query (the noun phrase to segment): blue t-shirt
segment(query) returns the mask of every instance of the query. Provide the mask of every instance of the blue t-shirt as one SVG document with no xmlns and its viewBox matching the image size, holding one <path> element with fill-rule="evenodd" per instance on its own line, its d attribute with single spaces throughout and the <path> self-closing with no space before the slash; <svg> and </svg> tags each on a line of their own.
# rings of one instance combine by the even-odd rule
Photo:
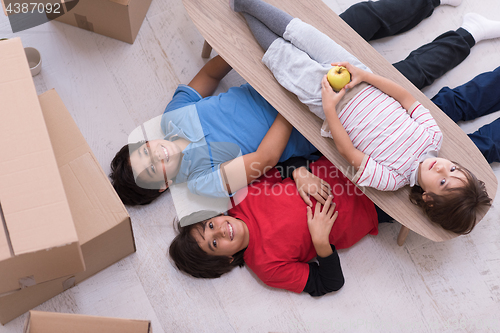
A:
<svg viewBox="0 0 500 333">
<path fill-rule="evenodd" d="M 179 173 L 174 180 L 179 183 L 187 180 L 189 190 L 196 194 L 220 197 L 228 195 L 223 188 L 220 172 L 220 164 L 242 155 L 255 152 L 278 114 L 274 108 L 247 83 L 239 87 L 230 88 L 226 93 L 204 98 L 194 89 L 186 85 L 179 85 L 175 92 L 171 102 L 167 106 L 161 122 L 162 130 L 166 134 L 165 139 L 173 139 L 177 136 L 182 137 L 192 142 L 185 150 Z M 315 147 L 306 140 L 297 130 L 293 129 L 288 143 L 279 161 L 284 161 L 294 156 L 307 156 L 316 151 Z"/>
</svg>

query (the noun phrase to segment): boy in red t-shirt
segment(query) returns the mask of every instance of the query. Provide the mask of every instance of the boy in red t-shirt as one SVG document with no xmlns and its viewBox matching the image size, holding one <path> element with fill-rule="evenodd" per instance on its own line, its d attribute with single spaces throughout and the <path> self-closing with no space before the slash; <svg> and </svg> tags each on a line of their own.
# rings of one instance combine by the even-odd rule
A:
<svg viewBox="0 0 500 333">
<path fill-rule="evenodd" d="M 335 167 L 323 157 L 311 164 L 311 173 L 304 168 L 297 169 L 292 173 L 296 183 L 290 178 L 282 180 L 277 169 L 272 170 L 250 185 L 245 199 L 237 206 L 228 211 L 228 216 L 221 215 L 197 224 L 180 228 L 180 234 L 174 239 L 170 248 L 170 254 L 179 269 L 196 277 L 215 278 L 245 263 L 267 285 L 300 293 L 304 291 L 316 296 L 340 289 L 344 282 L 337 249 L 350 247 L 367 234 L 377 235 L 378 231 L 377 213 L 374 204 Z M 307 205 L 301 197 L 296 185 L 304 184 L 314 177 L 318 177 L 327 182 L 333 195 L 328 198 L 323 209 L 316 202 L 314 215 L 311 206 Z M 316 256 L 320 264 L 308 262 Z"/>
</svg>

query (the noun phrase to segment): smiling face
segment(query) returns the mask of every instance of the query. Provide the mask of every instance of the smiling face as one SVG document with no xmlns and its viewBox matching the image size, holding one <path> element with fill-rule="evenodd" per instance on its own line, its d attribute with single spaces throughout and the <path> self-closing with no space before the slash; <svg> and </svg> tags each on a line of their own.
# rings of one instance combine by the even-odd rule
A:
<svg viewBox="0 0 500 333">
<path fill-rule="evenodd" d="M 418 178 L 419 185 L 424 191 L 428 193 L 430 192 L 439 195 L 444 195 L 447 189 L 450 189 L 464 186 L 464 182 L 467 182 L 467 178 L 463 172 L 459 170 L 458 166 L 454 163 L 446 159 L 440 158 L 429 158 L 420 163 Z"/>
<path fill-rule="evenodd" d="M 238 219 L 228 216 L 220 215 L 201 223 L 195 228 L 191 230 L 193 236 L 196 240 L 201 249 L 209 255 L 224 256 L 230 257 L 247 247 L 249 242 L 249 233 L 248 228 L 244 222 Z"/>
<path fill-rule="evenodd" d="M 177 175 L 181 161 L 181 149 L 173 142 L 165 140 L 152 140 L 145 143 L 138 149 L 130 154 L 130 162 L 138 185 L 146 188 L 163 190 L 167 188 L 172 179 Z"/>
</svg>

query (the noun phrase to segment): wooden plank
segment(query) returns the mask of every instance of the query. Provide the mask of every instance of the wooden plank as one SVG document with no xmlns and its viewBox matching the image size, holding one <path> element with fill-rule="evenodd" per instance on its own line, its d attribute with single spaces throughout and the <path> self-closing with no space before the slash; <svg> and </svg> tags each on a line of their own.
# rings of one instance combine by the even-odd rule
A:
<svg viewBox="0 0 500 333">
<path fill-rule="evenodd" d="M 208 43 L 246 80 L 265 98 L 296 128 L 348 177 L 352 179 L 353 169 L 341 156 L 335 147 L 333 140 L 321 137 L 320 132 L 322 120 L 312 114 L 305 105 L 299 102 L 296 96 L 282 88 L 270 72 L 261 62 L 263 52 L 249 30 L 243 16 L 230 10 L 229 0 L 183 0 L 184 5 L 192 20 Z M 490 197 L 495 198 L 497 186 L 497 180 L 491 168 L 477 148 L 461 129 L 435 105 L 320 0 L 301 1 L 297 0 L 284 1 L 268 0 L 269 3 L 285 10 L 293 16 L 313 25 L 326 34 L 368 66 L 373 72 L 388 77 L 404 87 L 431 112 L 444 134 L 445 139 L 439 156 L 456 161 L 471 170 L 477 177 L 485 182 Z M 417 206 L 411 204 L 408 198 L 410 188 L 407 186 L 395 192 L 383 192 L 368 187 L 364 191 L 368 197 L 396 220 L 408 228 L 433 241 L 442 241 L 454 238 L 458 235 L 445 230 L 428 220 Z M 478 220 L 482 220 L 488 209 L 479 212 Z"/>
</svg>

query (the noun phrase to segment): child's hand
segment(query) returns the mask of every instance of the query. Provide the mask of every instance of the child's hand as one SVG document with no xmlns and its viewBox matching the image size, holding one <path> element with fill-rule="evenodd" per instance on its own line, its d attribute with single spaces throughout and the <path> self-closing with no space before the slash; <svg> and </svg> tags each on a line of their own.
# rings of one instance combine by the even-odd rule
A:
<svg viewBox="0 0 500 333">
<path fill-rule="evenodd" d="M 312 203 L 309 197 L 310 195 L 314 197 L 319 203 L 324 204 L 328 197 L 331 193 L 331 189 L 329 184 L 325 181 L 311 173 L 305 167 L 301 167 L 294 170 L 293 175 L 294 180 L 296 184 L 299 194 L 307 205 L 312 208 Z"/>
<path fill-rule="evenodd" d="M 323 108 L 325 113 L 331 111 L 336 114 L 335 108 L 341 99 L 345 94 L 345 87 L 343 88 L 337 93 L 333 90 L 327 79 L 326 74 L 321 81 L 322 88 L 321 93 L 322 91 L 322 100 Z"/>
<path fill-rule="evenodd" d="M 335 211 L 336 205 L 335 203 L 332 204 L 333 195 L 330 195 L 325 203 L 322 211 L 320 211 L 321 205 L 318 201 L 316 204 L 314 216 L 312 214 L 312 210 L 309 206 L 307 209 L 308 226 L 311 236 L 313 242 L 317 251 L 318 255 L 323 256 L 318 251 L 318 247 L 328 245 L 327 249 L 331 251 L 329 244 L 329 235 L 333 225 L 339 213 Z"/>
<path fill-rule="evenodd" d="M 347 62 L 342 62 L 340 63 L 333 63 L 330 65 L 335 66 L 344 66 L 350 72 L 351 76 L 351 81 L 343 88 L 347 89 L 350 89 L 354 87 L 360 83 L 364 81 L 364 77 L 367 72 L 355 66 L 354 66 Z"/>
</svg>

